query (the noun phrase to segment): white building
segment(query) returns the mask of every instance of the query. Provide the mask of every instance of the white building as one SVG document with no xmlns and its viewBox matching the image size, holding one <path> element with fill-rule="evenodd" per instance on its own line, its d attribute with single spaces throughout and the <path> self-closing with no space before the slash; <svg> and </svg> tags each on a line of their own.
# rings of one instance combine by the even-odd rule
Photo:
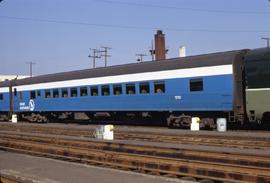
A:
<svg viewBox="0 0 270 183">
<path fill-rule="evenodd" d="M 17 75 L 19 76 L 15 75 L 0 75 L 0 83 L 2 81 L 15 79 L 17 76 L 17 79 L 21 79 L 29 77 L 30 76 L 22 75 Z"/>
</svg>

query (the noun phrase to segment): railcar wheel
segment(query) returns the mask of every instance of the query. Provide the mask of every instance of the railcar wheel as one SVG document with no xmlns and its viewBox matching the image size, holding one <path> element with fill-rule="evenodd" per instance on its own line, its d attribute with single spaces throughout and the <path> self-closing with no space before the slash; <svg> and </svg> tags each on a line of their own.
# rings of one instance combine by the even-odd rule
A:
<svg viewBox="0 0 270 183">
<path fill-rule="evenodd" d="M 38 119 L 36 114 L 32 113 L 30 117 L 29 116 L 29 121 L 32 122 L 36 122 L 37 120 Z"/>
<path fill-rule="evenodd" d="M 183 114 L 178 116 L 172 115 L 170 115 L 167 119 L 167 123 L 168 127 L 177 128 L 189 128 L 191 124 L 191 116 Z"/>
<path fill-rule="evenodd" d="M 213 118 L 202 118 L 200 121 L 200 128 L 209 129 L 214 130 L 212 129 L 216 129 L 217 126 L 216 125 Z"/>
<path fill-rule="evenodd" d="M 8 121 L 8 115 L 2 114 L 4 115 L 0 115 L 0 121 Z"/>
<path fill-rule="evenodd" d="M 37 121 L 35 122 L 42 123 L 46 123 L 47 121 L 47 117 L 45 115 L 37 114 Z"/>
</svg>

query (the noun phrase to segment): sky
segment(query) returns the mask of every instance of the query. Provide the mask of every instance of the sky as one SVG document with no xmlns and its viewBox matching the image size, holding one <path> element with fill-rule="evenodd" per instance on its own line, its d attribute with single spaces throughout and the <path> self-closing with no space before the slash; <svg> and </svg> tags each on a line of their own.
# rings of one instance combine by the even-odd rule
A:
<svg viewBox="0 0 270 183">
<path fill-rule="evenodd" d="M 147 54 L 145 61 L 152 60 L 149 51 L 154 35 L 159 28 L 166 36 L 166 46 L 169 50 L 166 58 L 178 57 L 178 50 L 180 46 L 186 46 L 187 56 L 247 48 L 252 49 L 266 46 L 266 42 L 260 37 L 270 37 L 270 0 L 135 0 L 38 0 L 2 0 L 0 4 L 0 74 L 29 75 L 29 66 L 26 62 L 36 62 L 33 66 L 33 74 L 37 75 L 92 68 L 92 60 L 88 57 L 91 48 L 99 48 L 104 45 L 113 48 L 108 52 L 111 56 L 108 61 L 108 66 L 136 62 L 137 58 L 136 54 Z M 104 66 L 104 59 L 98 59 L 96 64 L 99 68 Z"/>
</svg>

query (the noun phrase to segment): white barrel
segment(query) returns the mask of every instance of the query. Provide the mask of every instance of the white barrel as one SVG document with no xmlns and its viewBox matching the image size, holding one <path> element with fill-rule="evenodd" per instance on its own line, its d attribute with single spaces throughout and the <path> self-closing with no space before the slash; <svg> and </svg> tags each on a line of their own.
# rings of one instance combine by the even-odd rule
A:
<svg viewBox="0 0 270 183">
<path fill-rule="evenodd" d="M 190 128 L 191 131 L 199 131 L 200 129 L 200 118 L 198 117 L 192 117 L 192 122 Z"/>
<path fill-rule="evenodd" d="M 105 125 L 104 130 L 104 139 L 107 140 L 113 140 L 114 139 L 114 135 L 113 131 L 114 127 L 113 125 Z"/>
<path fill-rule="evenodd" d="M 96 128 L 96 132 L 95 136 L 97 139 L 112 140 L 114 139 L 114 131 L 113 133 L 114 126 L 112 125 L 100 125 Z"/>
<path fill-rule="evenodd" d="M 217 131 L 221 132 L 225 132 L 227 129 L 227 122 L 226 118 L 217 118 Z"/>
<path fill-rule="evenodd" d="M 104 126 L 103 125 L 99 125 L 98 127 L 97 125 L 95 136 L 97 139 L 103 139 L 104 133 Z"/>
<path fill-rule="evenodd" d="M 17 123 L 18 119 L 17 120 L 17 115 L 16 114 L 12 114 L 11 122 L 13 123 Z"/>
</svg>

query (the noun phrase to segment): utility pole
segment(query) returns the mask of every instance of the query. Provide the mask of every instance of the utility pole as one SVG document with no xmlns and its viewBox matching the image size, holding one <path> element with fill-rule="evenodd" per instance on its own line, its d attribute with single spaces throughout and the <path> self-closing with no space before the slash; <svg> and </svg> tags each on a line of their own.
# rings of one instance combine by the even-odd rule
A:
<svg viewBox="0 0 270 183">
<path fill-rule="evenodd" d="M 144 54 L 136 54 L 136 56 L 139 56 L 139 59 L 136 60 L 139 62 L 143 62 L 143 57 L 148 55 Z"/>
<path fill-rule="evenodd" d="M 26 62 L 26 64 L 29 64 L 30 68 L 30 77 L 32 77 L 32 72 L 33 74 L 32 69 L 33 65 L 37 64 L 36 63 L 31 61 L 30 62 Z"/>
<path fill-rule="evenodd" d="M 270 48 L 270 38 L 268 37 L 263 37 L 260 39 L 266 40 L 267 44 L 267 48 Z"/>
<path fill-rule="evenodd" d="M 100 48 L 105 49 L 98 52 L 105 53 L 100 55 L 100 56 L 104 56 L 105 66 L 106 68 L 107 66 L 107 58 L 112 56 L 110 55 L 108 55 L 108 50 L 113 48 L 109 47 L 103 46 Z"/>
<path fill-rule="evenodd" d="M 99 51 L 98 49 L 91 49 L 90 47 L 90 51 L 94 52 L 93 53 L 93 55 L 89 54 L 89 56 L 87 57 L 92 58 L 93 62 L 93 68 L 97 67 L 96 66 L 95 61 L 96 63 L 96 58 L 100 58 L 101 57 L 96 54 L 100 52 Z"/>
<path fill-rule="evenodd" d="M 151 55 L 152 59 L 153 62 L 154 58 L 155 52 L 154 48 L 153 41 L 152 39 L 151 45 L 151 49 L 149 51 Z"/>
</svg>

